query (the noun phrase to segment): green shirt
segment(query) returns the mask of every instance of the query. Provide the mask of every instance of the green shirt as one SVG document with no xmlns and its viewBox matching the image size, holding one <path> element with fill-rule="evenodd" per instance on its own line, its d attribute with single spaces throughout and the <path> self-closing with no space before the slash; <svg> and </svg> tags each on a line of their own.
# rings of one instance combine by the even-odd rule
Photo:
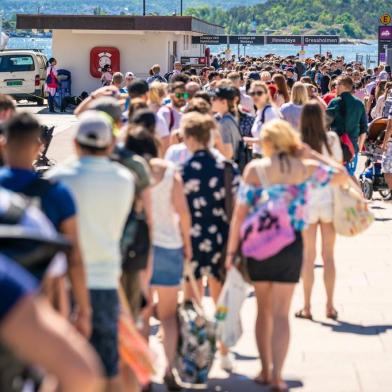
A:
<svg viewBox="0 0 392 392">
<path fill-rule="evenodd" d="M 365 107 L 361 100 L 357 98 L 350 93 L 345 92 L 341 94 L 341 96 L 336 98 L 331 101 L 327 109 L 327 115 L 331 121 L 331 129 L 337 133 L 340 137 L 344 132 L 348 134 L 354 146 L 356 152 L 358 152 L 358 139 L 361 134 L 368 132 L 368 122 Z"/>
<path fill-rule="evenodd" d="M 122 146 L 116 146 L 112 158 L 120 163 L 131 171 L 135 176 L 135 194 L 137 198 L 144 190 L 151 185 L 151 173 L 148 164 L 144 158 L 126 149 Z"/>
</svg>

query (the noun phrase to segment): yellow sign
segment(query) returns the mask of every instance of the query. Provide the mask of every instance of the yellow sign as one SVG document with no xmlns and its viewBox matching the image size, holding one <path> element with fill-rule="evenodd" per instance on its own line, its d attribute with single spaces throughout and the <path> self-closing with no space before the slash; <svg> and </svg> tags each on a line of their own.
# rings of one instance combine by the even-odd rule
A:
<svg viewBox="0 0 392 392">
<path fill-rule="evenodd" d="M 387 25 L 391 23 L 391 16 L 389 14 L 385 14 L 380 17 L 380 23 L 384 25 Z"/>
</svg>

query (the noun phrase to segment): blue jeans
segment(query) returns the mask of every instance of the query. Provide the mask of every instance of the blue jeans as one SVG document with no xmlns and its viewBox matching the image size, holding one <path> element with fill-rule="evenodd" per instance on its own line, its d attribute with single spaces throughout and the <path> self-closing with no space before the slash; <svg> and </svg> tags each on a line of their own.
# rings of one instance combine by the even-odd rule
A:
<svg viewBox="0 0 392 392">
<path fill-rule="evenodd" d="M 54 105 L 55 103 L 54 96 L 52 96 L 49 92 L 48 97 L 48 104 L 49 110 L 50 112 L 54 112 L 55 110 Z"/>
<path fill-rule="evenodd" d="M 354 176 L 357 168 L 358 162 L 358 154 L 357 152 L 351 162 L 347 163 L 345 166 L 350 176 Z"/>
</svg>

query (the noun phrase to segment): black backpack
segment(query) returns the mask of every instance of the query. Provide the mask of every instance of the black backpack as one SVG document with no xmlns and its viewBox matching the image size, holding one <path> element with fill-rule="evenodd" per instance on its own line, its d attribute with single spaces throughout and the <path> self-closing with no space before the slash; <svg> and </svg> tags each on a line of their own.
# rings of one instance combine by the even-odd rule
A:
<svg viewBox="0 0 392 392">
<path fill-rule="evenodd" d="M 146 269 L 151 245 L 151 241 L 149 229 L 144 212 L 136 212 L 134 207 L 132 209 L 125 224 L 120 244 L 122 260 L 122 269 L 126 272 L 132 272 Z M 127 167 L 122 163 L 125 159 L 129 158 L 132 153 L 122 147 L 116 149 L 115 153 L 111 158 Z"/>
</svg>

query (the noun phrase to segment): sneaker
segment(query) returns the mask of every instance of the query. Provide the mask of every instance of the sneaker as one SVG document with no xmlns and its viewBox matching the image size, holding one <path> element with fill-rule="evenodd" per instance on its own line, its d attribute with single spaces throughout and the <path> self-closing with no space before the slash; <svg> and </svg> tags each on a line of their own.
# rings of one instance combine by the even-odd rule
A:
<svg viewBox="0 0 392 392">
<path fill-rule="evenodd" d="M 230 353 L 228 353 L 228 354 L 220 356 L 220 365 L 222 369 L 228 372 L 230 372 L 233 370 L 234 364 L 233 365 L 234 360 L 233 355 Z"/>
</svg>

